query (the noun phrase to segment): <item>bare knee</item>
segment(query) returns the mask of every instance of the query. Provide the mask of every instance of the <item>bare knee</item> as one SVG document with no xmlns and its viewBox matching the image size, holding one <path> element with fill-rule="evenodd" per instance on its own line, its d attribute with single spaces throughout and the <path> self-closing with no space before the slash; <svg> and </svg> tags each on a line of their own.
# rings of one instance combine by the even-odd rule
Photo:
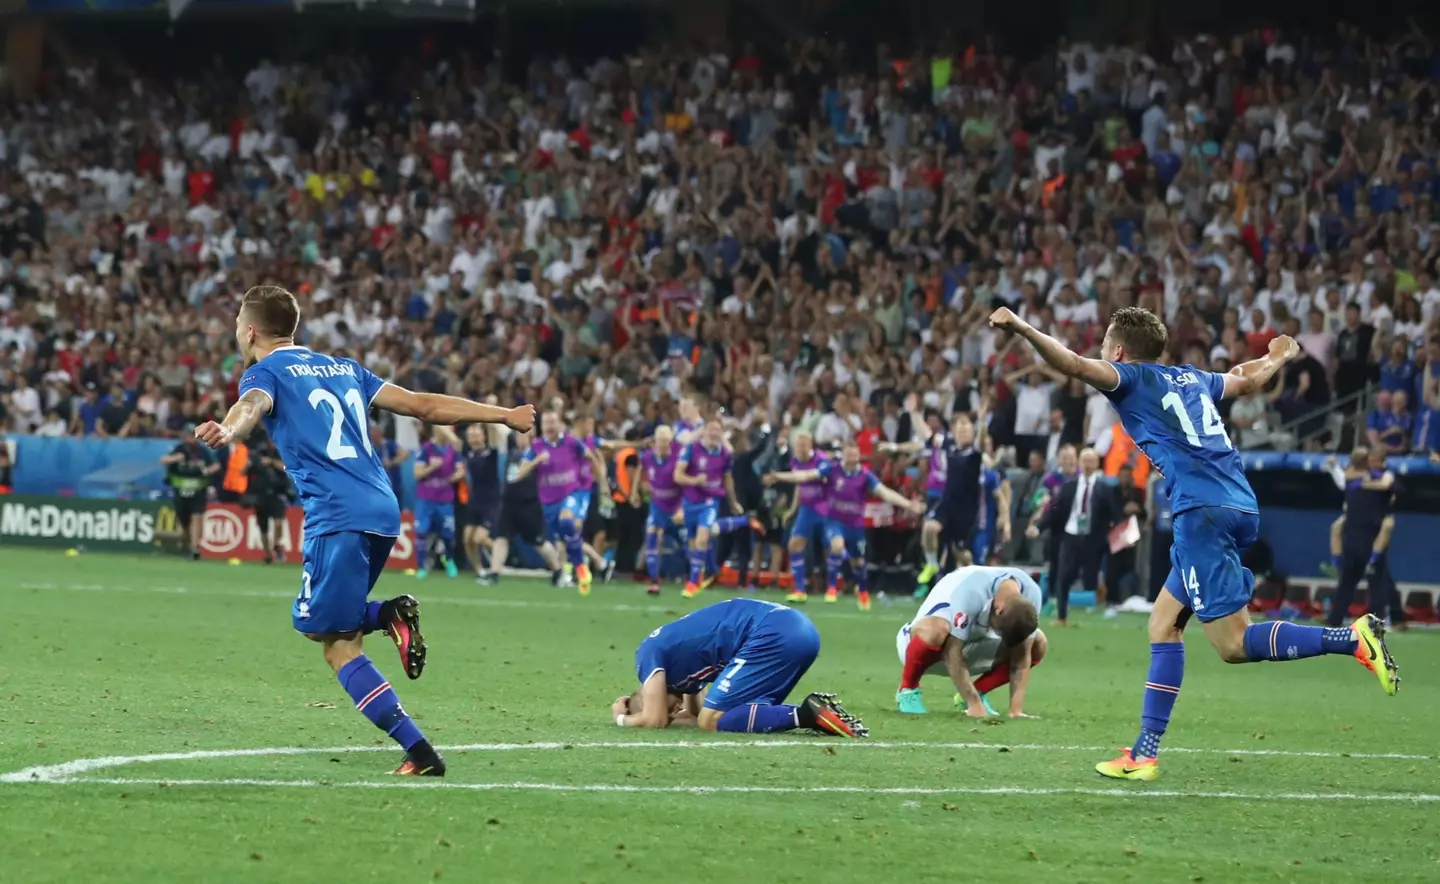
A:
<svg viewBox="0 0 1440 884">
<path fill-rule="evenodd" d="M 1030 653 L 1032 666 L 1038 664 L 1044 657 L 1048 650 L 1048 639 L 1042 631 L 1037 629 L 1031 638 L 1031 642 Z"/>
<path fill-rule="evenodd" d="M 1232 664 L 1240 664 L 1252 662 L 1245 650 L 1243 636 L 1226 635 L 1223 639 L 1213 641 L 1214 647 L 1223 661 Z"/>
<path fill-rule="evenodd" d="M 1162 590 L 1152 610 L 1148 623 L 1148 634 L 1151 644 L 1183 642 L 1183 629 L 1189 613 L 1166 590 Z"/>
<path fill-rule="evenodd" d="M 929 616 L 920 618 L 912 624 L 911 635 L 919 638 L 927 644 L 936 647 L 942 646 L 950 633 L 950 621 L 944 618 Z"/>
<path fill-rule="evenodd" d="M 787 544 L 787 548 L 791 554 L 801 554 L 805 551 L 807 544 L 804 538 L 798 537 L 791 537 Z"/>
<path fill-rule="evenodd" d="M 329 634 L 309 637 L 322 643 L 324 658 L 334 671 L 338 672 L 347 664 L 363 655 L 361 632 L 356 631 L 342 634 Z"/>
<path fill-rule="evenodd" d="M 925 538 L 933 538 L 938 536 L 942 530 L 942 526 L 937 522 L 933 520 L 928 520 L 923 523 L 922 532 Z"/>
<path fill-rule="evenodd" d="M 846 550 L 844 540 L 841 538 L 837 537 L 830 543 L 829 548 L 830 553 L 839 556 L 843 556 Z"/>
</svg>

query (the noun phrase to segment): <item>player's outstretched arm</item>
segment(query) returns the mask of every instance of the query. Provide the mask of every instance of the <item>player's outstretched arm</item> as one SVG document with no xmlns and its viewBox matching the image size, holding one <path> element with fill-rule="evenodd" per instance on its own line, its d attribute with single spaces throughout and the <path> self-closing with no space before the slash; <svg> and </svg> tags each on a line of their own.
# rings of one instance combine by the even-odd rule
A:
<svg viewBox="0 0 1440 884">
<path fill-rule="evenodd" d="M 273 404 L 270 396 L 261 389 L 251 389 L 242 395 L 238 401 L 231 407 L 221 422 L 208 421 L 198 426 L 195 431 L 197 439 L 213 449 L 229 443 L 235 439 L 246 439 L 265 414 L 269 413 Z"/>
<path fill-rule="evenodd" d="M 1288 335 L 1281 335 L 1270 341 L 1268 355 L 1234 366 L 1224 377 L 1223 398 L 1233 398 L 1261 391 L 1289 360 L 1299 355 L 1299 345 Z"/>
<path fill-rule="evenodd" d="M 904 443 L 899 443 L 887 442 L 881 443 L 878 447 L 882 452 L 891 453 L 908 454 L 913 455 L 925 450 L 929 443 L 924 440 L 914 440 Z"/>
<path fill-rule="evenodd" d="M 1108 362 L 1079 356 L 1056 339 L 1039 331 L 1015 314 L 1008 308 L 999 308 L 991 315 L 990 322 L 992 327 L 1013 332 L 1028 341 L 1047 364 L 1067 377 L 1078 379 L 1103 392 L 1110 392 L 1118 388 L 1120 381 L 1118 370 Z"/>
<path fill-rule="evenodd" d="M 919 501 L 913 501 L 882 483 L 877 483 L 873 489 L 874 495 L 897 508 L 909 511 L 916 514 L 923 513 L 926 508 L 924 503 Z"/>
<path fill-rule="evenodd" d="M 535 420 L 535 407 L 529 404 L 508 408 L 476 402 L 444 394 L 417 393 L 387 382 L 371 402 L 376 407 L 395 413 L 413 417 L 431 424 L 448 425 L 473 423 L 502 424 L 521 432 L 528 432 L 533 428 Z"/>
<path fill-rule="evenodd" d="M 778 471 L 766 474 L 762 479 L 762 483 L 768 486 L 776 483 L 799 484 L 806 484 L 820 481 L 821 475 L 819 470 L 812 470 L 786 471 Z"/>
</svg>

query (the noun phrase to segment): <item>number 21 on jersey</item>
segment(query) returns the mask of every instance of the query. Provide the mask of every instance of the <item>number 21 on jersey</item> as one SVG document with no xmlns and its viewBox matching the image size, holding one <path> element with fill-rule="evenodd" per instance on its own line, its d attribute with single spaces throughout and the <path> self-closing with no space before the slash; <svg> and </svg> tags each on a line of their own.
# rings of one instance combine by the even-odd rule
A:
<svg viewBox="0 0 1440 884">
<path fill-rule="evenodd" d="M 1201 410 L 1199 433 L 1192 417 L 1186 410 L 1184 401 L 1178 392 L 1170 391 L 1161 400 L 1161 405 L 1165 410 L 1173 412 L 1188 443 L 1194 447 L 1202 447 L 1201 434 L 1208 437 L 1219 437 L 1227 448 L 1233 447 L 1218 411 L 1210 395 L 1202 392 L 1198 396 Z"/>
<path fill-rule="evenodd" d="M 332 393 L 323 389 L 314 389 L 308 397 L 309 404 L 318 411 L 325 405 L 330 413 L 331 424 L 325 453 L 333 462 L 358 457 L 357 449 L 344 441 L 345 409 L 339 399 Z M 367 408 L 358 389 L 353 388 L 344 392 L 344 402 L 354 414 L 359 430 L 360 439 L 367 455 L 372 453 L 372 444 L 369 437 Z"/>
</svg>

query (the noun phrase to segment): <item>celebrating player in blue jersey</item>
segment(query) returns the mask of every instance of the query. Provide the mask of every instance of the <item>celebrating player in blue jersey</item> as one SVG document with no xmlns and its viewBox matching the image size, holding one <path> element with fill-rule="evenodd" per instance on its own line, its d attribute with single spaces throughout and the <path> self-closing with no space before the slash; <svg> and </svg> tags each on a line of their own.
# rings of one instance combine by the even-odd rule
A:
<svg viewBox="0 0 1440 884">
<path fill-rule="evenodd" d="M 731 473 L 734 453 L 725 442 L 723 425 L 718 417 L 711 417 L 702 427 L 698 440 L 681 448 L 673 476 L 676 483 L 682 486 L 682 505 L 684 524 L 689 540 L 690 574 L 682 594 L 687 600 L 700 592 L 716 575 L 713 540 L 718 535 L 749 528 L 763 534 L 764 526 L 752 517 L 744 515 L 737 498 Z M 721 501 L 736 515 L 720 516 Z"/>
<path fill-rule="evenodd" d="M 422 425 L 421 432 L 422 445 L 415 462 L 416 496 L 413 518 L 417 565 L 417 578 L 424 579 L 428 574 L 430 539 L 433 535 L 439 542 L 440 560 L 449 578 L 457 576 L 458 570 L 454 560 L 456 483 L 464 477 L 464 466 L 459 449 L 458 438 L 447 427 L 438 433 L 434 428 Z"/>
<path fill-rule="evenodd" d="M 648 492 L 649 502 L 645 539 L 645 563 L 650 582 L 646 592 L 650 595 L 659 595 L 661 563 L 665 538 L 670 538 L 677 548 L 683 547 L 681 530 L 683 526 L 682 505 L 682 489 L 674 480 L 677 457 L 673 431 L 668 426 L 662 425 L 656 428 L 650 446 L 641 455 L 638 481 L 632 484 L 630 504 L 639 507 L 643 492 Z"/>
<path fill-rule="evenodd" d="M 292 610 L 293 628 L 322 644 L 325 657 L 358 710 L 405 749 L 406 758 L 395 774 L 444 776 L 445 763 L 402 707 L 394 690 L 363 652 L 363 635 L 384 630 L 396 644 L 409 679 L 420 677 L 427 649 L 419 627 L 418 602 L 407 594 L 381 603 L 366 600 L 381 573 L 401 528 L 398 503 L 368 430 L 368 413 L 371 406 L 434 424 L 503 423 L 522 432 L 534 426 L 534 407 L 500 408 L 442 395 L 418 394 L 384 382 L 354 360 L 321 354 L 294 344 L 300 309 L 294 295 L 280 287 L 263 285 L 246 292 L 236 320 L 236 337 L 247 367 L 239 386 L 240 398 L 220 423 L 208 421 L 195 429 L 196 437 L 213 448 L 246 438 L 262 420 L 293 480 L 305 513 L 301 588 Z"/>
<path fill-rule="evenodd" d="M 672 725 L 694 725 L 709 731 L 768 733 L 802 728 L 853 738 L 868 736 L 868 730 L 829 694 L 810 693 L 798 706 L 783 702 L 816 659 L 821 645 L 817 630 L 803 613 L 776 603 L 747 599 L 732 599 L 704 607 L 652 631 L 636 651 L 636 671 L 642 687 L 633 694 L 617 698 L 611 709 L 618 726 L 663 728 Z M 698 692 L 713 682 L 702 704 Z"/>
<path fill-rule="evenodd" d="M 1267 356 L 1239 365 L 1223 376 L 1186 366 L 1160 366 L 1169 335 L 1161 319 L 1146 309 L 1130 307 L 1115 312 L 1102 344 L 1102 360 L 1082 358 L 1003 307 L 992 314 L 991 325 L 1025 337 L 1050 366 L 1099 390 L 1112 401 L 1125 428 L 1167 482 L 1173 509 L 1172 568 L 1150 618 L 1151 661 L 1138 740 L 1117 759 L 1097 765 L 1097 773 L 1110 778 L 1152 781 L 1158 777 L 1158 750 L 1181 686 L 1184 667 L 1183 630 L 1192 615 L 1198 617 L 1211 644 L 1226 662 L 1286 661 L 1331 654 L 1352 655 L 1376 676 L 1387 695 L 1398 689 L 1398 670 L 1384 642 L 1384 623 L 1368 614 L 1347 628 L 1308 626 L 1281 621 L 1251 624 L 1248 611 L 1254 575 L 1241 564 L 1241 553 L 1258 538 L 1258 504 L 1215 405 L 1217 400 L 1259 392 L 1299 348 L 1287 335 L 1272 340 Z"/>
<path fill-rule="evenodd" d="M 813 469 L 775 472 L 764 477 L 765 483 L 786 482 L 802 485 L 817 484 L 823 486 L 826 515 L 823 526 L 823 533 L 828 552 L 826 602 L 835 603 L 839 597 L 841 573 L 848 559 L 856 586 L 857 604 L 862 611 L 870 610 L 864 516 L 865 503 L 873 495 L 898 508 L 918 514 L 925 512 L 925 503 L 910 500 L 881 483 L 862 463 L 859 445 L 851 439 L 842 448 L 840 463 L 821 459 Z"/>
</svg>

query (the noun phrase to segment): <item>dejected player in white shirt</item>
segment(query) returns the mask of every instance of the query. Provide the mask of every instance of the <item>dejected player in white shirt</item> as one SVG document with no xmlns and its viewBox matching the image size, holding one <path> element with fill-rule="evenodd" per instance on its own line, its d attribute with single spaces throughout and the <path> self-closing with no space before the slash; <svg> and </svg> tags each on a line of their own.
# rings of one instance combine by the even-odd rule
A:
<svg viewBox="0 0 1440 884">
<path fill-rule="evenodd" d="M 957 691 L 956 700 L 972 718 L 994 715 L 983 695 L 1007 683 L 1011 685 L 1010 718 L 1026 718 L 1023 705 L 1030 669 L 1041 661 L 1047 648 L 1046 636 L 1036 627 L 1042 599 L 1040 588 L 1029 575 L 1017 568 L 974 566 L 957 569 L 939 580 L 924 599 L 914 619 L 897 634 L 897 648 L 903 668 L 896 703 L 902 713 L 927 714 L 918 685 L 924 674 L 948 674 Z"/>
</svg>

